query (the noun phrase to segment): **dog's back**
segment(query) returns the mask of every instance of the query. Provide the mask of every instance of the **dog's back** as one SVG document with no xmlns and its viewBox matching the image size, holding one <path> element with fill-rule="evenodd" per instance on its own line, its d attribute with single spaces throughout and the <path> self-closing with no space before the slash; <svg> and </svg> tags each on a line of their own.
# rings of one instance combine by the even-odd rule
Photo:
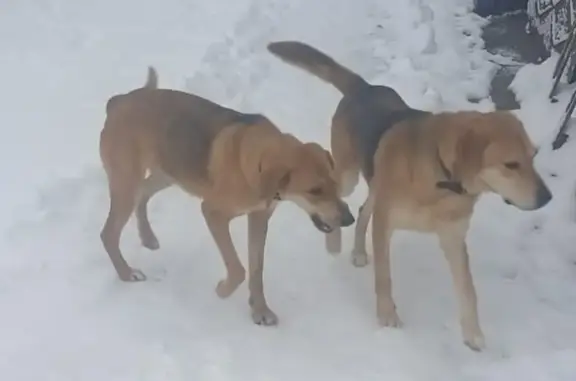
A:
<svg viewBox="0 0 576 381">
<path fill-rule="evenodd" d="M 373 158 L 380 139 L 392 126 L 404 120 L 420 116 L 423 112 L 411 109 L 394 89 L 390 87 L 370 84 L 360 76 L 349 69 L 341 65 L 324 53 L 306 44 L 295 41 L 281 41 L 268 44 L 268 50 L 285 62 L 303 69 L 336 87 L 343 95 L 333 116 L 332 129 L 332 149 L 335 160 L 343 177 L 357 177 L 356 173 L 360 170 L 368 181 L 373 176 Z M 349 181 L 343 178 L 343 184 Z"/>
<path fill-rule="evenodd" d="M 131 91 L 129 94 L 144 89 L 158 89 L 158 76 L 156 71 L 153 67 L 149 66 L 148 69 L 147 79 L 145 83 L 142 88 Z M 106 113 L 109 115 L 125 96 L 127 94 L 120 94 L 113 96 L 107 101 L 106 108 Z"/>
<path fill-rule="evenodd" d="M 369 85 L 353 93 L 345 95 L 338 105 L 334 117 L 346 130 L 355 148 L 363 175 L 368 182 L 372 178 L 374 170 L 373 159 L 380 140 L 384 134 L 401 121 L 422 117 L 429 113 L 410 108 L 398 95 L 393 89 L 385 86 L 375 86 Z"/>
<path fill-rule="evenodd" d="M 101 155 L 105 165 L 116 157 L 124 156 L 128 150 L 133 150 L 133 156 L 137 156 L 141 171 L 159 169 L 175 178 L 185 175 L 200 181 L 206 181 L 208 176 L 208 165 L 213 141 L 222 129 L 236 125 L 252 123 L 260 115 L 248 115 L 226 108 L 199 96 L 175 90 L 157 88 L 155 71 L 151 70 L 145 86 L 111 98 L 106 105 L 107 117 L 101 135 Z"/>
<path fill-rule="evenodd" d="M 283 61 L 295 66 L 301 68 L 336 87 L 343 95 L 332 119 L 332 153 L 341 176 L 342 189 L 344 194 L 349 194 L 357 182 L 358 172 L 362 172 L 364 178 L 369 182 L 374 172 L 374 155 L 382 136 L 396 124 L 405 120 L 419 117 L 428 114 L 422 111 L 411 109 L 397 92 L 392 88 L 387 86 L 371 85 L 360 76 L 349 69 L 341 65 L 324 53 L 306 44 L 295 41 L 281 41 L 268 44 L 268 50 Z"/>
</svg>

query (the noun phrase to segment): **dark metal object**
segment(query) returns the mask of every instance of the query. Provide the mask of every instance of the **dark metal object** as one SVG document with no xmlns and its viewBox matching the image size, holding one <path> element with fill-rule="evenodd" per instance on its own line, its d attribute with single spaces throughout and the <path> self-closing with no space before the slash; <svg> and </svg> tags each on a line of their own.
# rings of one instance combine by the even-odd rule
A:
<svg viewBox="0 0 576 381">
<path fill-rule="evenodd" d="M 563 73 L 569 61 L 571 55 L 573 54 L 576 47 L 576 21 L 572 26 L 568 39 L 566 41 L 559 59 L 554 69 L 553 76 L 554 82 L 549 95 L 551 102 L 555 103 L 559 100 L 555 96 Z M 567 141 L 569 137 L 567 131 L 572 114 L 576 106 L 576 89 L 571 96 L 570 100 L 568 103 L 562 116 L 559 128 L 555 138 L 552 144 L 552 149 L 556 150 L 562 147 Z M 572 73 L 568 73 L 569 80 L 573 80 L 575 75 L 574 70 L 576 69 L 572 69 Z"/>
<path fill-rule="evenodd" d="M 576 23 L 574 23 L 571 28 L 571 30 L 567 40 L 566 40 L 562 51 L 558 61 L 554 69 L 553 76 L 554 82 L 551 90 L 549 94 L 550 99 L 554 104 L 558 101 L 555 97 L 558 86 L 562 77 L 562 75 L 569 61 L 569 59 L 574 50 L 576 43 Z"/>
<path fill-rule="evenodd" d="M 523 10 L 527 9 L 527 0 L 474 0 L 474 12 L 483 17 L 494 16 L 501 15 L 505 13 Z"/>
<path fill-rule="evenodd" d="M 557 134 L 552 144 L 553 151 L 561 148 L 565 144 L 569 137 L 569 136 L 566 132 L 569 126 L 569 122 L 572 114 L 576 106 L 576 91 L 574 91 L 566 107 L 565 111 L 562 116 L 560 126 Z"/>
</svg>

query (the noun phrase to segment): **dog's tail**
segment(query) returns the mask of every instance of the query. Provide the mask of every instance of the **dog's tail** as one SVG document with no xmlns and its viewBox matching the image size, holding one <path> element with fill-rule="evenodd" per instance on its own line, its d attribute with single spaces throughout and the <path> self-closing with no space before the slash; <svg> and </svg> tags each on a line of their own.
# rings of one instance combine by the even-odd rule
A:
<svg viewBox="0 0 576 381">
<path fill-rule="evenodd" d="M 296 41 L 279 41 L 270 43 L 267 48 L 274 55 L 278 57 L 283 61 L 292 65 L 299 67 L 304 70 L 335 86 L 341 93 L 345 95 L 361 87 L 370 86 L 362 77 L 341 65 L 324 53 L 304 43 Z"/>
<path fill-rule="evenodd" d="M 158 89 L 158 77 L 157 72 L 154 67 L 150 66 L 149 65 L 148 70 L 147 79 L 142 89 Z M 106 109 L 107 115 L 113 109 L 124 96 L 124 94 L 120 94 L 111 97 L 108 101 L 106 105 Z"/>
<path fill-rule="evenodd" d="M 153 66 L 148 66 L 148 71 L 147 80 L 143 88 L 153 89 L 157 89 L 158 87 L 158 76 L 157 72 Z"/>
</svg>

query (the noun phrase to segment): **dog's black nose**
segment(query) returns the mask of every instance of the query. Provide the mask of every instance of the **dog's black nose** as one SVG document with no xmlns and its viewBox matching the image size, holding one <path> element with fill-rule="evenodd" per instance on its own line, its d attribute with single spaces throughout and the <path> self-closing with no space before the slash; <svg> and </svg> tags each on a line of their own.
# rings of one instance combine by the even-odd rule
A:
<svg viewBox="0 0 576 381">
<path fill-rule="evenodd" d="M 537 207 L 540 208 L 546 205 L 552 199 L 552 195 L 550 191 L 546 185 L 543 184 L 538 188 L 536 197 Z"/>
<path fill-rule="evenodd" d="M 355 222 L 355 218 L 354 217 L 349 210 L 345 210 L 347 211 L 343 212 L 341 220 L 341 226 L 343 227 L 347 227 L 351 225 Z"/>
</svg>

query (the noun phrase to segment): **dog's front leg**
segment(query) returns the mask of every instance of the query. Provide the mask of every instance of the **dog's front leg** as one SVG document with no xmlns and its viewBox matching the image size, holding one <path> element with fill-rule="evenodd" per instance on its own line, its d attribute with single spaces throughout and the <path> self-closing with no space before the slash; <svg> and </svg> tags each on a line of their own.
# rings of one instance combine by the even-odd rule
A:
<svg viewBox="0 0 576 381">
<path fill-rule="evenodd" d="M 456 223 L 451 223 L 441 228 L 438 233 L 441 247 L 444 252 L 449 265 L 459 303 L 461 328 L 465 344 L 472 349 L 478 351 L 484 348 L 485 342 L 483 334 L 480 327 L 477 309 L 477 297 L 469 265 L 469 257 L 465 240 L 469 225 L 469 221 L 461 221 Z"/>
<path fill-rule="evenodd" d="M 392 294 L 392 287 L 390 263 L 390 243 L 392 232 L 389 225 L 387 207 L 380 205 L 376 205 L 374 211 L 372 222 L 372 234 L 373 246 L 375 286 L 377 315 L 380 325 L 392 327 L 401 327 L 402 323 L 397 314 L 395 305 Z"/>
<path fill-rule="evenodd" d="M 275 325 L 279 322 L 277 316 L 268 306 L 265 298 L 263 282 L 264 254 L 269 219 L 271 215 L 272 210 L 266 210 L 264 211 L 257 211 L 253 212 L 248 215 L 248 240 L 249 262 L 249 302 L 252 312 L 252 318 L 255 323 L 261 325 Z"/>
<path fill-rule="evenodd" d="M 202 204 L 202 212 L 208 227 L 217 245 L 225 265 L 227 272 L 226 278 L 218 283 L 216 288 L 216 292 L 219 297 L 225 298 L 231 295 L 245 279 L 245 270 L 237 254 L 230 235 L 229 226 L 232 217 L 213 208 L 204 201 Z"/>
<path fill-rule="evenodd" d="M 333 231 L 325 234 L 325 245 L 326 249 L 330 254 L 335 255 L 341 253 L 342 243 L 342 228 L 338 226 L 339 227 L 335 227 Z"/>
</svg>

